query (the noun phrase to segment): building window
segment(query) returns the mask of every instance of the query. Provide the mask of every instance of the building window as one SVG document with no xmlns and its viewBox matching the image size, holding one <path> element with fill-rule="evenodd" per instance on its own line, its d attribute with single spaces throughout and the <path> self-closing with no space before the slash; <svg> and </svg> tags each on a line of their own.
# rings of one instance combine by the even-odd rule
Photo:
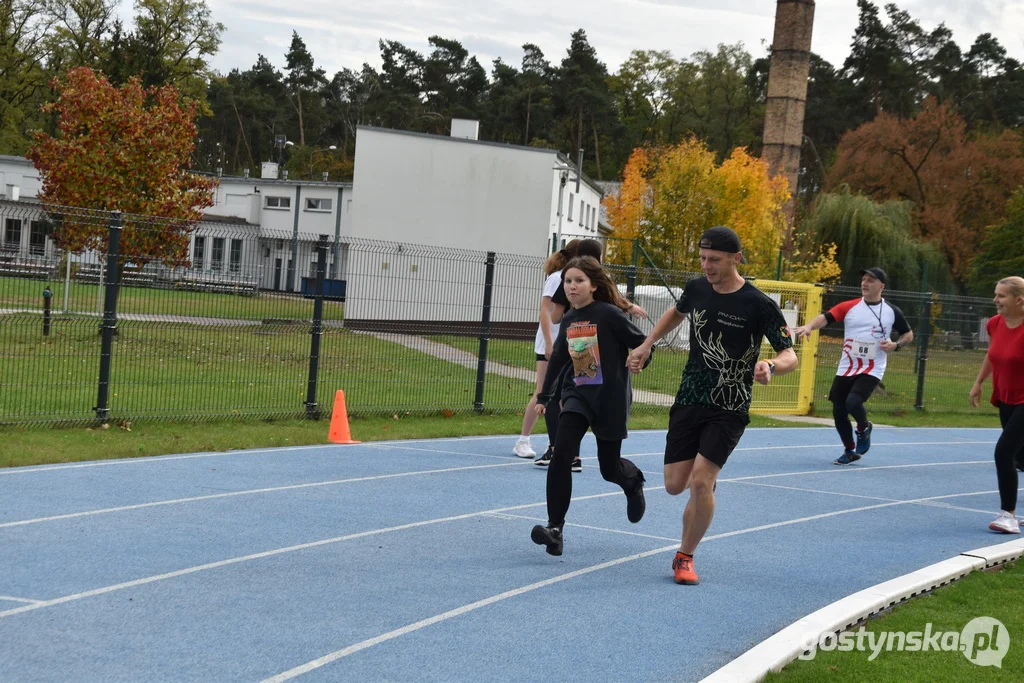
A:
<svg viewBox="0 0 1024 683">
<path fill-rule="evenodd" d="M 197 269 L 202 270 L 204 266 L 205 252 L 205 243 L 206 241 L 204 236 L 196 236 L 194 239 L 193 254 L 193 267 Z"/>
<path fill-rule="evenodd" d="M 7 218 L 5 223 L 3 249 L 7 251 L 20 251 L 22 221 L 19 219 L 15 219 Z"/>
<path fill-rule="evenodd" d="M 36 255 L 44 255 L 46 244 L 47 224 L 43 221 L 31 221 L 30 226 L 30 238 L 29 249 L 31 254 Z"/>
<path fill-rule="evenodd" d="M 220 271 L 223 263 L 225 240 L 224 238 L 213 238 L 212 243 L 212 248 L 211 269 L 215 271 Z"/>
<path fill-rule="evenodd" d="M 286 196 L 267 196 L 265 199 L 265 208 L 272 209 L 290 209 L 291 203 L 291 198 Z"/>
<path fill-rule="evenodd" d="M 568 213 L 567 220 L 572 222 L 573 218 L 573 213 L 574 197 L 573 193 L 570 193 L 569 196 L 568 209 Z"/>
<path fill-rule="evenodd" d="M 242 254 L 242 240 L 238 239 L 232 239 L 230 249 L 230 272 L 234 273 L 238 273 L 240 269 Z"/>
<path fill-rule="evenodd" d="M 585 219 L 585 214 L 584 210 L 585 204 L 581 198 L 580 203 L 579 219 L 582 226 Z"/>
<path fill-rule="evenodd" d="M 306 211 L 311 211 L 330 212 L 332 208 L 332 200 L 329 198 L 307 198 L 305 208 Z"/>
</svg>

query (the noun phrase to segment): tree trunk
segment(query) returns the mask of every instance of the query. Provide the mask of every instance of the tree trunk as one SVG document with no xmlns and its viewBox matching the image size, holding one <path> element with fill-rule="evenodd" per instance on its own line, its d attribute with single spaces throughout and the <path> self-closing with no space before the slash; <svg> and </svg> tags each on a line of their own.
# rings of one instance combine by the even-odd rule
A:
<svg viewBox="0 0 1024 683">
<path fill-rule="evenodd" d="M 532 100 L 532 92 L 528 92 L 526 119 L 523 144 L 528 146 L 529 142 L 529 133 L 531 112 Z"/>
<path fill-rule="evenodd" d="M 240 134 L 247 151 L 247 157 L 251 165 L 253 162 L 252 151 L 244 131 L 244 125 L 237 108 L 236 102 L 232 101 L 232 105 L 238 121 Z"/>
<path fill-rule="evenodd" d="M 594 140 L 595 152 L 595 160 L 597 168 L 597 180 L 603 180 L 600 157 L 599 147 L 598 134 L 593 114 L 591 114 L 591 122 Z"/>
<path fill-rule="evenodd" d="M 298 106 L 297 108 L 298 112 L 299 125 L 300 141 L 300 145 L 305 146 L 304 128 L 301 96 L 301 92 L 297 87 L 296 91 L 296 95 Z"/>
</svg>

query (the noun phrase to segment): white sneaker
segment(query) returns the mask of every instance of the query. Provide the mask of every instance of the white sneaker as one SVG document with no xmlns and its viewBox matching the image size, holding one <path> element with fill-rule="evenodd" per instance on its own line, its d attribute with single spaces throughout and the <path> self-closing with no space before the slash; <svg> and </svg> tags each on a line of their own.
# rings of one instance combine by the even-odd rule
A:
<svg viewBox="0 0 1024 683">
<path fill-rule="evenodd" d="M 519 457 L 532 459 L 536 457 L 536 453 L 532 447 L 529 438 L 524 439 L 520 438 L 512 450 L 513 454 Z"/>
<path fill-rule="evenodd" d="M 1010 534 L 1020 534 L 1019 524 L 1014 515 L 1006 511 L 1001 511 L 998 517 L 989 524 L 989 529 L 998 532 Z"/>
</svg>

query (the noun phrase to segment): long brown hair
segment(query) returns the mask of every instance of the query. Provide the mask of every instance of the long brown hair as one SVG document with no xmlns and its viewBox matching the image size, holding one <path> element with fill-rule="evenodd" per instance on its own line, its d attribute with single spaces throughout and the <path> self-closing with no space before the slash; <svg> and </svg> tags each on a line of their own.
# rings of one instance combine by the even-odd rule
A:
<svg viewBox="0 0 1024 683">
<path fill-rule="evenodd" d="M 624 311 L 628 311 L 632 305 L 618 290 L 614 281 L 603 268 L 596 258 L 589 256 L 582 256 L 571 259 L 566 265 L 565 270 L 575 268 L 583 272 L 597 289 L 594 293 L 594 300 L 610 303 Z"/>
<path fill-rule="evenodd" d="M 578 239 L 573 239 L 567 243 L 563 248 L 549 256 L 543 266 L 546 277 L 563 270 L 568 262 L 577 256 L 579 244 L 584 240 Z"/>
</svg>

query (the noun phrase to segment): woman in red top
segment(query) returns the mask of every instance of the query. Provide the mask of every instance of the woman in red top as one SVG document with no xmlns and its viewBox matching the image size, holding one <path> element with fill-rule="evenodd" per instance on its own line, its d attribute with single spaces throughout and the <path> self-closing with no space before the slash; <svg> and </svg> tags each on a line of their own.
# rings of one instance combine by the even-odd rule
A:
<svg viewBox="0 0 1024 683">
<path fill-rule="evenodd" d="M 1018 482 L 1017 468 L 1024 470 L 1024 277 L 1009 277 L 999 281 L 996 287 L 994 300 L 998 313 L 987 322 L 990 345 L 977 379 L 969 392 L 969 399 L 974 407 L 978 407 L 983 382 L 991 374 L 993 382 L 992 404 L 998 407 L 1003 431 L 996 445 L 995 457 L 1002 512 L 989 526 L 991 530 L 1003 533 L 1020 534 L 1019 524 L 1015 516 Z"/>
</svg>

